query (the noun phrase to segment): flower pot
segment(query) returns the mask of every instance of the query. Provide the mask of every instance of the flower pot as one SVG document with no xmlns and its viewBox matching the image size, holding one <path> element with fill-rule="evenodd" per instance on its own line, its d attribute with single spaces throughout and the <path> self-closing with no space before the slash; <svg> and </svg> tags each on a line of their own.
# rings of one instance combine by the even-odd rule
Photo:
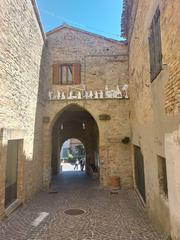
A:
<svg viewBox="0 0 180 240">
<path fill-rule="evenodd" d="M 110 187 L 115 190 L 121 189 L 120 188 L 120 177 L 115 176 L 111 176 L 109 177 L 110 179 Z"/>
</svg>

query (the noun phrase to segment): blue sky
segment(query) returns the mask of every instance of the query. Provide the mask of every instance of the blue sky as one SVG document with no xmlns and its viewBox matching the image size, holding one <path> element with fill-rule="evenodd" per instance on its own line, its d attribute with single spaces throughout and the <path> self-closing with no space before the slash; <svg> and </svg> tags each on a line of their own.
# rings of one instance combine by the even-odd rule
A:
<svg viewBox="0 0 180 240">
<path fill-rule="evenodd" d="M 120 23 L 122 8 L 122 4 L 123 0 L 50 0 L 37 0 L 37 2 L 43 24 L 44 28 L 46 32 L 54 28 L 55 28 L 64 23 L 95 33 L 111 38 L 115 39 L 120 40 Z"/>
</svg>

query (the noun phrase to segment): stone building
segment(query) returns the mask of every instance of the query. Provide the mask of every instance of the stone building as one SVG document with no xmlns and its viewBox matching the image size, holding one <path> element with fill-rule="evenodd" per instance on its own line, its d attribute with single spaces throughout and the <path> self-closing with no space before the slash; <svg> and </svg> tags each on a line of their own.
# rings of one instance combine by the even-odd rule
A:
<svg viewBox="0 0 180 240">
<path fill-rule="evenodd" d="M 87 170 L 89 165 L 101 165 L 100 170 L 100 177 L 101 181 L 104 185 L 108 185 L 108 176 L 114 174 L 121 177 L 121 185 L 127 187 L 132 186 L 132 170 L 130 160 L 130 146 L 122 143 L 122 139 L 130 136 L 129 117 L 129 100 L 125 96 L 118 95 L 113 97 L 112 92 L 116 93 L 118 87 L 120 91 L 124 85 L 128 83 L 128 67 L 127 46 L 123 43 L 112 40 L 65 25 L 47 33 L 47 46 L 45 51 L 44 62 L 45 68 L 44 77 L 44 96 L 46 96 L 44 115 L 45 120 L 43 129 L 44 137 L 44 164 L 46 171 L 44 176 L 44 180 L 48 186 L 51 180 L 51 167 L 53 174 L 57 174 L 59 163 L 59 152 L 62 145 L 67 139 L 74 138 L 80 139 L 86 148 L 87 158 Z"/>
<path fill-rule="evenodd" d="M 1 189 L 0 200 L 1 204 L 0 213 L 2 217 L 42 188 L 48 188 L 51 181 L 51 177 L 58 172 L 60 151 L 62 145 L 68 138 L 77 138 L 83 143 L 86 149 L 86 169 L 94 168 L 98 170 L 101 183 L 108 187 L 110 175 L 121 176 L 121 187 L 132 187 L 132 169 L 130 159 L 130 145 L 124 144 L 122 140 L 130 137 L 129 112 L 129 101 L 127 89 L 128 79 L 128 59 L 127 44 L 64 25 L 50 32 L 45 35 L 39 17 L 35 1 L 18 1 L 14 2 L 10 1 L 3 2 L 1 10 L 1 29 L 2 39 L 0 44 L 1 56 L 1 127 L 0 149 L 1 159 L 1 174 L 0 179 Z"/>
<path fill-rule="evenodd" d="M 6 213 L 11 210 L 7 207 L 13 202 L 16 206 L 34 194 L 38 190 L 42 189 L 42 147 L 41 143 L 42 135 L 42 114 L 43 104 L 40 77 L 40 69 L 45 38 L 39 19 L 38 13 L 34 2 L 21 0 L 15 1 L 9 0 L 7 1 L 1 1 L 0 18 L 0 70 L 0 150 L 0 216 L 4 215 L 6 207 Z"/>
<path fill-rule="evenodd" d="M 2 0 L 0 12 L 0 30 L 1 34 L 0 47 L 0 88 L 1 92 L 0 109 L 0 215 L 4 216 L 19 204 L 31 197 L 38 191 L 42 189 L 48 189 L 52 176 L 58 173 L 61 147 L 66 140 L 72 138 L 80 139 L 86 150 L 86 169 L 89 174 L 91 167 L 98 170 L 100 183 L 104 186 L 110 186 L 109 176 L 119 176 L 122 188 L 134 188 L 154 223 L 175 240 L 180 239 L 180 178 L 178 173 L 180 168 L 180 72 L 178 67 L 180 56 L 179 30 L 180 26 L 178 19 L 180 3 L 176 0 L 170 2 L 166 0 L 124 0 L 124 10 L 122 18 L 122 34 L 128 41 L 116 41 L 66 25 L 61 26 L 45 34 L 42 27 L 34 0 Z"/>
<path fill-rule="evenodd" d="M 173 239 L 180 239 L 180 179 L 179 175 L 180 163 L 180 73 L 179 69 L 180 55 L 180 44 L 179 40 L 180 34 L 180 23 L 178 18 L 178 14 L 180 9 L 180 2 L 176 0 L 172 1 L 160 0 L 155 0 L 151 1 L 145 0 L 126 0 L 123 18 L 123 36 L 128 37 L 129 53 L 129 76 L 130 98 L 130 115 L 132 150 L 132 155 L 134 167 L 134 173 L 135 185 L 146 199 L 146 206 L 149 210 L 149 214 L 155 223 L 163 228 L 164 231 L 171 233 Z M 142 173 L 139 185 L 138 168 L 144 171 L 144 177 Z M 141 166 L 137 167 L 137 161 L 141 162 Z"/>
</svg>

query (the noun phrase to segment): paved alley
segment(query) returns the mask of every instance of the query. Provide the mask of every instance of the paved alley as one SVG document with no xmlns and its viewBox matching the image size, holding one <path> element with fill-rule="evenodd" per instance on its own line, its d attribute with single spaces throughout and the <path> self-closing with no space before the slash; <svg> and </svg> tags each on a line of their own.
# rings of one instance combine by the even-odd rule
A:
<svg viewBox="0 0 180 240">
<path fill-rule="evenodd" d="M 91 180 L 82 172 L 70 172 L 65 172 L 57 177 L 56 178 L 51 189 L 51 193 L 44 192 L 40 193 L 22 207 L 17 210 L 8 218 L 0 222 L 0 239 L 3 240 L 121 240 L 165 240 L 166 238 L 161 235 L 157 231 L 150 223 L 147 218 L 146 214 L 133 191 L 128 191 L 122 190 L 117 194 L 110 194 L 109 190 L 106 190 L 99 186 L 95 180 Z M 71 208 L 84 210 L 84 214 L 78 216 L 65 214 L 64 211 Z"/>
</svg>

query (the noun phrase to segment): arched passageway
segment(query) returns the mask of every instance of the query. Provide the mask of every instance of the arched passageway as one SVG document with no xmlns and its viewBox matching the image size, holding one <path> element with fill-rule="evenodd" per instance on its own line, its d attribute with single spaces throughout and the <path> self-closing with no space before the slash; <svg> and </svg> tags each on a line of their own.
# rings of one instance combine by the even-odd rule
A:
<svg viewBox="0 0 180 240">
<path fill-rule="evenodd" d="M 63 144 L 60 150 L 60 162 L 61 166 L 60 168 L 60 172 L 78 171 L 83 171 L 87 168 L 85 168 L 86 162 L 86 153 L 85 148 L 82 142 L 79 140 L 75 138 L 71 138 L 71 139 L 66 140 Z"/>
<path fill-rule="evenodd" d="M 85 148 L 86 154 L 86 170 L 87 174 L 92 174 L 93 171 L 98 173 L 99 165 L 99 132 L 98 127 L 96 122 L 92 116 L 88 111 L 81 107 L 75 104 L 71 104 L 64 108 L 59 114 L 54 124 L 52 131 L 52 154 L 51 161 L 52 177 L 58 174 L 60 170 L 60 150 L 63 144 L 66 140 L 74 138 L 75 139 L 79 139 L 83 144 Z"/>
</svg>

